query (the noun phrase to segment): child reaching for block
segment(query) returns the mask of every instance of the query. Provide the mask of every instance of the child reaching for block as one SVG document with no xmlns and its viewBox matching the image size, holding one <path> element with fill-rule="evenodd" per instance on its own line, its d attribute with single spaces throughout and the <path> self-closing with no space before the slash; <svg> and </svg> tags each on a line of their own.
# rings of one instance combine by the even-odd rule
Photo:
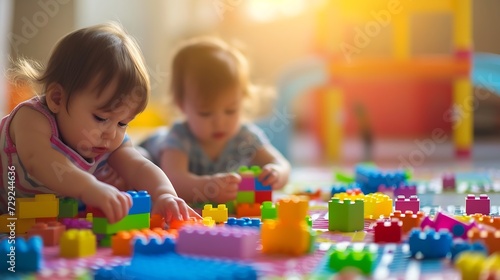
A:
<svg viewBox="0 0 500 280">
<path fill-rule="evenodd" d="M 197 215 L 177 194 L 164 172 L 137 152 L 126 133 L 127 126 L 147 105 L 150 93 L 149 79 L 140 49 L 132 37 L 125 33 L 121 27 L 113 22 L 81 29 L 68 34 L 58 42 L 50 57 L 46 68 L 42 70 L 36 65 L 25 60 L 20 60 L 12 76 L 14 82 L 22 81 L 39 88 L 38 95 L 20 104 L 8 115 L 3 118 L 0 125 L 0 139 L 2 147 L 0 154 L 3 178 L 1 184 L 4 190 L 0 196 L 2 206 L 0 210 L 2 214 L 7 212 L 8 175 L 15 173 L 15 197 L 29 197 L 42 193 L 49 193 L 78 199 L 89 206 L 100 208 L 111 223 L 119 221 L 128 214 L 132 202 L 124 187 L 120 189 L 96 179 L 95 175 L 110 167 L 130 188 L 149 191 L 153 202 L 153 213 L 160 213 L 168 219 L 187 219 L 191 215 Z"/>
<path fill-rule="evenodd" d="M 179 196 L 189 202 L 208 202 L 223 203 L 236 199 L 238 188 L 241 178 L 236 172 L 240 166 L 257 165 L 263 169 L 258 179 L 265 185 L 271 185 L 273 189 L 281 189 L 287 183 L 290 171 L 290 164 L 270 143 L 262 130 L 252 123 L 243 121 L 244 113 L 244 104 L 251 96 L 248 63 L 243 54 L 222 41 L 214 38 L 195 38 L 184 43 L 174 55 L 171 73 L 172 77 L 171 84 L 172 99 L 185 118 L 168 129 L 162 128 L 146 139 L 141 145 L 149 154 L 150 159 L 166 173 L 173 183 Z"/>
</svg>

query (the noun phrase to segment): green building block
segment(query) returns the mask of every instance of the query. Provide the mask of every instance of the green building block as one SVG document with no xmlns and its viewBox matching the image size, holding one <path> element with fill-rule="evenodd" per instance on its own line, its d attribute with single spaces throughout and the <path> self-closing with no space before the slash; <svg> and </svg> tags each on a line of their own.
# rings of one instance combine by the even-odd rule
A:
<svg viewBox="0 0 500 280">
<path fill-rule="evenodd" d="M 329 230 L 332 231 L 351 232 L 360 230 L 364 230 L 364 201 L 360 199 L 353 200 L 347 199 L 343 200 L 343 201 L 338 198 L 333 198 L 328 202 L 329 222 Z"/>
<path fill-rule="evenodd" d="M 142 229 L 150 227 L 150 213 L 144 213 L 138 214 L 129 215 L 124 218 L 118 222 L 110 225 L 106 218 L 96 217 L 93 218 L 93 232 L 99 234 L 113 234 L 123 230 Z"/>
<path fill-rule="evenodd" d="M 237 196 L 237 200 L 236 198 L 237 203 L 255 203 L 255 192 L 253 191 L 238 191 Z"/>
<path fill-rule="evenodd" d="M 228 214 L 236 214 L 236 201 L 229 201 L 225 203 L 226 207 L 228 211 Z"/>
<path fill-rule="evenodd" d="M 361 251 L 355 251 L 351 248 L 343 249 L 334 248 L 329 257 L 328 264 L 329 268 L 333 270 L 338 272 L 345 268 L 356 268 L 360 271 L 365 275 L 369 275 L 372 273 L 376 256 L 375 254 L 366 248 Z"/>
<path fill-rule="evenodd" d="M 78 202 L 76 199 L 70 198 L 62 198 L 60 199 L 59 200 L 59 213 L 58 217 L 61 218 L 72 218 L 77 216 L 78 214 Z"/>
<path fill-rule="evenodd" d="M 276 220 L 277 218 L 277 207 L 270 201 L 266 201 L 262 203 L 261 208 L 261 219 L 262 221 L 267 220 Z"/>
<path fill-rule="evenodd" d="M 260 175 L 262 171 L 260 167 L 258 166 L 253 166 L 249 167 L 245 166 L 240 166 L 238 170 L 238 173 L 254 173 L 252 174 L 256 177 Z"/>
<path fill-rule="evenodd" d="M 99 242 L 99 246 L 102 247 L 111 247 L 112 243 L 112 236 L 110 233 L 109 235 L 105 235 Z"/>
<path fill-rule="evenodd" d="M 309 227 L 309 228 L 313 228 L 312 227 L 313 222 L 311 216 L 307 215 L 309 216 L 306 216 L 305 220 L 307 224 Z"/>
</svg>

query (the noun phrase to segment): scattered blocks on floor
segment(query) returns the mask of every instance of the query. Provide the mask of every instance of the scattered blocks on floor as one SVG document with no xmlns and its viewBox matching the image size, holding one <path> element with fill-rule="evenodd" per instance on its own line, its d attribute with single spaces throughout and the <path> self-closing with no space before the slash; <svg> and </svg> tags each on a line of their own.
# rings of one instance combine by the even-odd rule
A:
<svg viewBox="0 0 500 280">
<path fill-rule="evenodd" d="M 473 252 L 484 254 L 482 255 L 487 255 L 487 249 L 484 244 L 480 242 L 476 242 L 472 243 L 461 241 L 455 241 L 452 246 L 451 251 L 451 258 L 453 261 L 456 260 L 459 255 L 464 252 L 475 251 Z"/>
<path fill-rule="evenodd" d="M 471 224 L 466 224 L 458 220 L 451 216 L 445 214 L 441 212 L 438 212 L 433 220 L 427 216 L 422 221 L 420 225 L 421 228 L 424 229 L 427 227 L 437 230 L 446 229 L 452 234 L 454 238 L 458 238 L 467 239 L 467 232 L 475 227 L 475 222 L 469 223 Z"/>
<path fill-rule="evenodd" d="M 500 230 L 495 230 L 491 231 L 487 230 L 481 230 L 477 228 L 474 228 L 469 231 L 468 230 L 467 237 L 472 241 L 479 241 L 481 242 L 487 247 L 489 254 L 498 253 L 496 252 L 500 253 Z"/>
<path fill-rule="evenodd" d="M 76 199 L 70 198 L 62 198 L 60 199 L 59 200 L 59 213 L 58 217 L 61 218 L 73 218 L 77 216 L 78 214 L 78 202 Z"/>
<path fill-rule="evenodd" d="M 334 271 L 339 272 L 343 270 L 343 269 L 354 268 L 358 270 L 365 275 L 371 275 L 375 264 L 376 254 L 366 247 L 361 250 L 355 250 L 351 247 L 344 249 L 334 248 L 329 254 L 328 264 L 329 268 Z"/>
<path fill-rule="evenodd" d="M 150 213 L 151 211 L 151 198 L 148 192 L 146 191 L 127 191 L 127 192 L 132 198 L 132 206 L 129 211 L 129 215 L 146 213 Z"/>
<path fill-rule="evenodd" d="M 277 219 L 277 209 L 275 205 L 272 201 L 264 201 L 261 206 L 261 220 L 266 220 L 270 219 L 273 220 Z"/>
<path fill-rule="evenodd" d="M 60 256 L 67 258 L 74 258 L 85 257 L 95 255 L 96 251 L 96 236 L 89 230 L 85 230 L 71 229 L 65 232 L 64 232 L 60 240 Z"/>
<path fill-rule="evenodd" d="M 396 219 L 388 221 L 380 220 L 382 221 L 377 221 L 374 227 L 374 243 L 400 243 L 402 238 L 402 222 Z"/>
<path fill-rule="evenodd" d="M 230 217 L 225 224 L 227 226 L 232 226 L 247 227 L 251 228 L 260 229 L 261 224 L 261 220 L 256 218 L 247 218 L 249 217 L 238 218 Z"/>
<path fill-rule="evenodd" d="M 57 217 L 59 214 L 59 199 L 53 194 L 38 194 L 31 198 L 17 198 L 16 201 L 17 207 L 16 211 L 16 215 L 19 219 L 34 218 L 46 218 Z"/>
<path fill-rule="evenodd" d="M 420 211 L 414 214 L 412 211 L 405 211 L 404 214 L 401 211 L 397 210 L 391 214 L 390 218 L 393 219 L 397 219 L 401 221 L 402 221 L 402 234 L 406 234 L 415 228 L 419 228 L 422 220 L 424 216 L 424 213 Z"/>
<path fill-rule="evenodd" d="M 364 219 L 375 219 L 385 218 L 389 217 L 393 210 L 393 201 L 388 195 L 381 193 L 372 193 L 367 195 L 363 197 L 364 203 Z"/>
<path fill-rule="evenodd" d="M 420 209 L 420 202 L 419 198 L 415 195 L 413 195 L 408 198 L 405 197 L 401 195 L 396 198 L 395 203 L 395 210 L 398 210 L 402 212 L 408 211 L 412 211 L 413 213 L 417 213 Z"/>
<path fill-rule="evenodd" d="M 364 201 L 359 199 L 353 200 L 346 199 L 342 201 L 338 198 L 333 197 L 328 203 L 328 207 L 329 219 L 328 221 L 329 227 L 327 228 L 331 231 L 335 231 L 350 232 L 362 230 L 364 229 L 364 220 L 363 216 L 364 212 Z"/>
<path fill-rule="evenodd" d="M 100 234 L 113 234 L 119 231 L 128 230 L 139 229 L 150 228 L 150 213 L 144 213 L 138 214 L 129 215 L 125 217 L 121 220 L 111 225 L 106 218 L 96 217 L 93 218 L 93 232 Z"/>
<path fill-rule="evenodd" d="M 65 225 L 66 229 L 92 229 L 92 222 L 89 222 L 88 220 L 80 218 L 63 218 L 61 221 L 62 224 Z"/>
<path fill-rule="evenodd" d="M 259 203 L 251 203 L 253 204 L 247 203 L 238 203 L 236 207 L 236 216 L 239 217 L 256 217 L 261 216 L 260 205 Z"/>
</svg>

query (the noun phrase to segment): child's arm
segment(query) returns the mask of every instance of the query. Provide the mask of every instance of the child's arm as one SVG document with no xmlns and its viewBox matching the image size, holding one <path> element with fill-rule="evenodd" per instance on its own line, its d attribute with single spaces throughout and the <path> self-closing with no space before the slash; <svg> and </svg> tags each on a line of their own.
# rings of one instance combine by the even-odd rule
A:
<svg viewBox="0 0 500 280">
<path fill-rule="evenodd" d="M 132 145 L 129 140 L 111 154 L 108 160 L 109 165 L 124 179 L 126 185 L 130 187 L 148 191 L 152 198 L 154 204 L 153 213 L 160 213 L 169 220 L 173 218 L 181 220 L 187 219 L 191 216 L 199 217 L 183 200 L 179 198 L 169 179 L 162 170 L 150 161 L 143 157 Z"/>
<path fill-rule="evenodd" d="M 41 183 L 59 195 L 76 198 L 81 200 L 86 204 L 91 206 L 100 208 L 112 223 L 117 221 L 126 216 L 131 205 L 131 201 L 129 196 L 120 192 L 111 186 L 98 181 L 94 176 L 79 169 L 62 154 L 54 149 L 51 144 L 50 139 L 52 135 L 49 121 L 43 114 L 30 108 L 22 107 L 14 116 L 10 128 L 10 135 L 16 146 L 18 155 L 27 172 Z"/>
<path fill-rule="evenodd" d="M 273 189 L 281 189 L 287 184 L 290 174 L 291 167 L 290 164 L 282 154 L 271 145 L 267 144 L 257 150 L 252 162 L 252 165 L 262 166 L 262 172 L 258 179 L 265 185 L 271 185 Z"/>
<path fill-rule="evenodd" d="M 241 177 L 235 173 L 222 173 L 211 175 L 199 176 L 189 172 L 189 160 L 187 155 L 180 150 L 167 148 L 162 152 L 160 165 L 162 170 L 166 173 L 178 191 L 179 196 L 190 202 L 209 202 L 224 203 L 236 199 L 238 185 L 241 181 Z"/>
</svg>

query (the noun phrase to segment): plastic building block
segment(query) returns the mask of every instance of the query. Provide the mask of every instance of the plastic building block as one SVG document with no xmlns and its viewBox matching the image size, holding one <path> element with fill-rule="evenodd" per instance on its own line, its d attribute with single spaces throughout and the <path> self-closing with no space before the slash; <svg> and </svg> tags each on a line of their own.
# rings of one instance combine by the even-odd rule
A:
<svg viewBox="0 0 500 280">
<path fill-rule="evenodd" d="M 150 213 L 151 211 L 151 198 L 147 191 L 127 191 L 127 193 L 132 197 L 132 201 L 133 203 L 128 213 L 128 215 L 141 214 L 146 213 Z"/>
<path fill-rule="evenodd" d="M 159 228 L 164 229 L 166 224 L 164 219 L 161 215 L 157 214 L 153 214 L 150 219 L 150 229 L 152 229 Z"/>
<path fill-rule="evenodd" d="M 202 258 L 190 256 L 184 256 L 174 253 L 165 253 L 149 255 L 145 254 L 135 253 L 131 260 L 130 266 L 126 267 L 117 271 L 123 273 L 113 273 L 113 275 L 120 275 L 111 279 L 127 279 L 126 277 L 137 279 L 159 280 L 164 279 L 182 279 L 191 280 L 202 279 L 206 280 L 227 279 L 256 280 L 258 276 L 257 271 L 252 266 L 233 261 Z"/>
<path fill-rule="evenodd" d="M 442 179 L 442 185 L 443 191 L 455 191 L 456 185 L 455 175 L 453 174 L 443 174 Z"/>
<path fill-rule="evenodd" d="M 376 256 L 376 255 L 368 249 L 364 247 L 362 251 L 356 251 L 351 248 L 341 249 L 336 248 L 329 254 L 328 266 L 333 270 L 339 272 L 346 268 L 355 268 L 362 272 L 365 275 L 369 275 L 373 272 Z"/>
<path fill-rule="evenodd" d="M 388 187 L 384 185 L 380 185 L 378 188 L 377 192 L 385 194 L 391 197 L 395 197 L 394 192 L 396 188 L 397 187 L 393 186 Z"/>
<path fill-rule="evenodd" d="M 331 189 L 331 193 L 330 191 L 332 198 L 335 194 L 340 193 L 345 193 L 348 188 L 348 186 L 344 185 L 333 185 Z"/>
<path fill-rule="evenodd" d="M 243 203 L 255 203 L 255 191 L 238 191 L 236 200 L 238 204 Z"/>
<path fill-rule="evenodd" d="M 262 182 L 257 179 L 259 178 L 255 178 L 255 191 L 272 191 L 272 187 L 270 185 L 266 185 L 266 186 L 262 184 Z"/>
<path fill-rule="evenodd" d="M 461 273 L 461 279 L 466 280 L 474 280 L 479 279 L 482 272 L 484 263 L 486 260 L 486 255 L 474 252 L 463 252 L 458 258 L 455 265 Z"/>
<path fill-rule="evenodd" d="M 143 255 L 157 255 L 175 252 L 176 244 L 172 238 L 167 236 L 163 236 L 159 238 L 139 238 L 135 239 L 133 248 L 134 254 Z"/>
<path fill-rule="evenodd" d="M 253 228 L 260 229 L 261 224 L 261 220 L 256 218 L 252 218 L 252 219 L 247 217 L 239 218 L 230 217 L 225 224 L 227 226 L 233 226 L 248 227 Z"/>
<path fill-rule="evenodd" d="M 451 258 L 453 261 L 456 260 L 459 255 L 463 252 L 468 251 L 466 252 L 472 251 L 485 255 L 487 255 L 487 248 L 480 242 L 471 243 L 465 242 L 459 240 L 454 242 L 451 249 Z"/>
<path fill-rule="evenodd" d="M 61 220 L 62 224 L 65 225 L 66 229 L 92 229 L 92 222 L 90 222 L 85 219 L 80 219 L 82 218 L 77 219 L 71 218 L 65 218 Z"/>
<path fill-rule="evenodd" d="M 28 237 L 37 235 L 41 237 L 43 241 L 43 246 L 54 246 L 59 244 L 59 241 L 63 233 L 67 229 L 64 225 L 58 222 L 51 222 L 47 224 L 45 223 L 37 223 L 29 230 L 27 232 Z"/>
<path fill-rule="evenodd" d="M 20 236 L 14 239 L 7 238 L 0 240 L 0 269 L 1 273 L 30 273 L 40 271 L 42 264 L 42 256 L 43 240 L 38 236 L 34 236 L 26 240 Z"/>
<path fill-rule="evenodd" d="M 217 224 L 216 223 L 212 218 L 213 217 L 203 217 L 201 222 L 202 222 L 203 225 L 207 227 L 213 227 Z"/>
<path fill-rule="evenodd" d="M 482 194 L 478 197 L 472 194 L 468 194 L 465 200 L 466 215 L 478 214 L 489 215 L 490 213 L 490 199 L 488 195 L 484 194 Z"/>
<path fill-rule="evenodd" d="M 52 218 L 35 218 L 35 223 L 42 223 L 57 222 L 58 220 L 58 218 L 54 217 L 50 217 Z"/>
<path fill-rule="evenodd" d="M 217 223 L 223 223 L 227 221 L 228 217 L 228 212 L 227 208 L 225 204 L 220 204 L 216 207 L 218 208 L 213 208 L 212 205 L 205 205 L 202 211 L 202 217 L 210 217 Z"/>
<path fill-rule="evenodd" d="M 169 229 L 173 229 L 177 230 L 180 229 L 185 226 L 190 225 L 203 225 L 203 224 L 202 220 L 197 219 L 193 217 L 190 217 L 190 219 L 185 221 L 177 220 L 172 220 L 169 225 L 168 224 Z"/>
<path fill-rule="evenodd" d="M 403 234 L 406 234 L 415 228 L 419 228 L 422 220 L 424 216 L 424 213 L 420 211 L 414 214 L 413 213 L 412 211 L 407 211 L 406 210 L 404 214 L 400 211 L 398 210 L 391 214 L 390 218 L 393 219 L 397 219 L 401 221 L 402 221 L 402 230 Z"/>
<path fill-rule="evenodd" d="M 91 214 L 94 219 L 96 217 L 105 218 L 105 216 L 103 212 L 98 208 L 87 206 L 86 210 L 86 214 Z"/>
<path fill-rule="evenodd" d="M 236 213 L 237 217 L 256 217 L 261 216 L 260 205 L 259 203 L 252 203 L 254 204 L 246 203 L 238 203 L 236 207 Z"/>
<path fill-rule="evenodd" d="M 264 201 L 261 206 L 261 219 L 264 220 L 271 219 L 273 220 L 277 218 L 277 209 L 275 205 L 270 201 Z"/>
<path fill-rule="evenodd" d="M 78 214 L 78 202 L 76 199 L 70 198 L 62 198 L 60 199 L 59 200 L 59 213 L 58 217 L 61 218 L 72 218 L 77 216 Z"/>
<path fill-rule="evenodd" d="M 228 214 L 236 214 L 236 201 L 229 201 L 225 203 L 226 207 L 228 210 Z"/>
<path fill-rule="evenodd" d="M 484 264 L 483 271 L 490 274 L 487 275 L 496 275 L 496 276 L 498 280 L 498 276 L 500 276 L 500 253 L 495 253 L 491 255 L 490 255 Z M 489 279 L 491 278 L 486 278 Z"/>
<path fill-rule="evenodd" d="M 430 229 L 423 231 L 415 229 L 410 233 L 408 241 L 412 257 L 426 259 L 442 258 L 446 257 L 448 253 L 450 253 L 452 245 L 452 235 L 446 230 L 441 230 L 437 233 L 434 229 Z"/>
<path fill-rule="evenodd" d="M 257 244 L 259 237 L 259 232 L 249 228 L 237 227 L 216 227 L 212 228 L 200 227 L 185 227 L 179 230 L 179 235 L 177 239 L 176 252 L 180 254 L 185 254 L 229 258 L 245 259 L 254 257 L 257 252 Z"/>
<path fill-rule="evenodd" d="M 399 186 L 395 188 L 393 192 L 395 198 L 401 195 L 405 197 L 410 197 L 414 195 L 417 195 L 417 189 L 416 185 L 412 184 L 411 185 L 407 184 L 400 184 Z"/>
<path fill-rule="evenodd" d="M 113 255 L 127 256 L 131 256 L 134 243 L 135 243 L 135 239 L 140 238 L 147 240 L 154 238 L 162 240 L 168 237 L 173 239 L 173 237 L 168 231 L 158 228 L 152 230 L 148 229 L 127 231 L 122 231 L 111 237 L 111 246 Z"/>
<path fill-rule="evenodd" d="M 16 202 L 17 206 L 16 212 L 16 216 L 21 219 L 32 218 L 44 218 L 57 217 L 59 214 L 59 201 L 54 194 L 38 194 L 31 198 L 17 198 Z"/>
<path fill-rule="evenodd" d="M 438 212 L 433 222 L 430 217 L 425 217 L 422 221 L 420 227 L 424 229 L 428 227 L 438 230 L 445 229 L 452 233 L 454 238 L 460 238 L 464 239 L 467 238 L 467 232 L 476 226 L 474 221 L 468 225 L 452 217 L 442 213 L 443 212 Z"/>
<path fill-rule="evenodd" d="M 255 176 L 254 171 L 245 166 L 243 166 L 239 168 L 239 174 L 241 175 L 242 179 L 239 185 L 239 191 L 254 191 L 255 189 Z"/>
<path fill-rule="evenodd" d="M 333 198 L 328 202 L 329 222 L 328 220 L 329 227 L 327 228 L 331 231 L 351 232 L 365 229 L 364 228 L 364 220 L 363 216 L 364 212 L 364 201 L 359 199 L 355 200 L 351 200 L 347 199 L 343 201 L 337 198 Z"/>
<path fill-rule="evenodd" d="M 364 194 L 363 193 L 351 192 L 347 192 L 347 191 L 344 193 L 338 193 L 334 194 L 333 198 L 338 198 L 341 200 L 348 199 L 353 200 L 358 199 L 362 199 L 364 198 Z"/>
<path fill-rule="evenodd" d="M 472 216 L 476 222 L 480 223 L 481 224 L 486 225 L 493 228 L 500 230 L 500 217 L 493 217 L 480 214 L 474 214 Z"/>
<path fill-rule="evenodd" d="M 20 234 L 25 233 L 32 227 L 36 224 L 36 222 L 35 218 L 25 219 L 20 219 L 16 217 L 13 217 L 7 214 L 3 214 L 5 215 L 0 215 L 0 233 L 10 233 L 11 230 L 15 230 L 15 233 Z"/>
<path fill-rule="evenodd" d="M 257 190 L 256 192 L 255 190 L 255 203 L 259 203 L 261 204 L 266 201 L 272 201 L 273 193 L 272 191 L 261 191 Z"/>
<path fill-rule="evenodd" d="M 125 217 L 121 220 L 113 224 L 109 224 L 106 218 L 94 217 L 93 222 L 93 232 L 101 234 L 113 234 L 118 232 L 118 231 L 149 228 L 150 226 L 150 213 L 144 213 L 142 214 L 137 214 L 129 215 Z"/>
<path fill-rule="evenodd" d="M 472 241 L 480 241 L 487 247 L 489 254 L 492 254 L 498 252 L 500 253 L 500 230 L 491 231 L 476 229 L 478 228 L 472 228 L 467 234 L 468 238 Z"/>
<path fill-rule="evenodd" d="M 96 236 L 89 230 L 84 229 L 84 230 L 71 229 L 65 232 L 64 232 L 60 240 L 60 256 L 67 258 L 74 258 L 90 256 L 95 255 L 96 251 Z"/>
<path fill-rule="evenodd" d="M 360 186 L 361 190 L 366 194 L 373 193 L 377 191 L 380 185 L 391 186 L 397 186 L 406 181 L 406 176 L 404 171 L 397 171 L 385 172 L 381 171 L 374 166 L 364 165 L 357 165 L 355 169 L 355 177 L 356 181 Z"/>
<path fill-rule="evenodd" d="M 98 243 L 100 247 L 111 247 L 112 245 L 112 236 L 114 235 L 109 235 L 103 234 L 105 235 L 100 235 L 98 238 Z"/>
<path fill-rule="evenodd" d="M 265 220 L 261 226 L 262 252 L 265 254 L 276 254 L 301 255 L 311 251 L 311 243 L 314 237 L 305 219 L 307 215 L 308 207 L 308 201 L 297 197 L 291 197 L 293 198 L 280 200 L 278 203 L 278 220 Z"/>
<path fill-rule="evenodd" d="M 414 195 L 408 198 L 405 198 L 405 197 L 401 195 L 396 198 L 395 203 L 395 210 L 398 210 L 402 212 L 408 211 L 412 211 L 415 213 L 419 211 L 420 209 L 420 201 L 418 197 Z"/>
<path fill-rule="evenodd" d="M 364 218 L 369 219 L 374 219 L 385 218 L 389 217 L 393 210 L 393 201 L 388 195 L 380 193 L 374 193 L 366 195 L 363 199 L 364 201 Z"/>
<path fill-rule="evenodd" d="M 396 219 L 391 221 L 377 221 L 374 227 L 374 243 L 400 243 L 402 238 L 402 222 Z"/>
</svg>

